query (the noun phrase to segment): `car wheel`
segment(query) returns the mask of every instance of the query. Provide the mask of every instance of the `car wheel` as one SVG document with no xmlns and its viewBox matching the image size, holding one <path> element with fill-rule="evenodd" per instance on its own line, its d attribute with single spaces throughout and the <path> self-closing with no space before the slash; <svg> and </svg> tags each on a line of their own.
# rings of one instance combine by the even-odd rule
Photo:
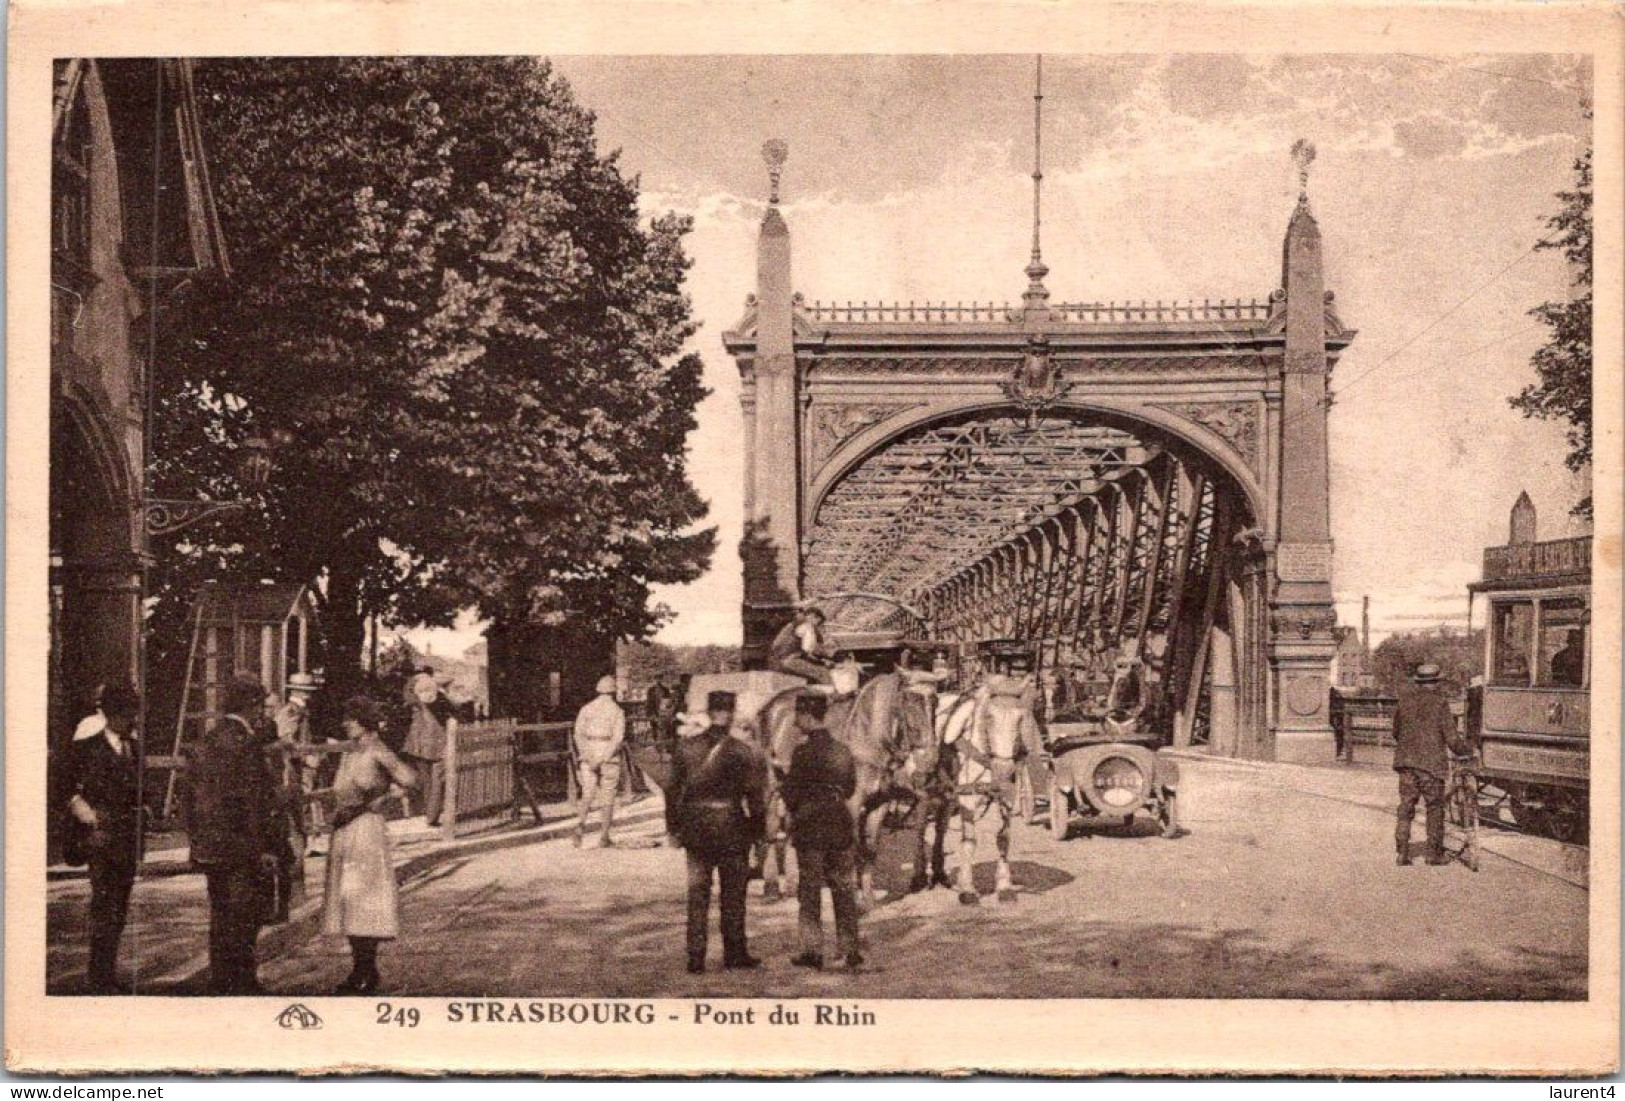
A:
<svg viewBox="0 0 1625 1101">
<path fill-rule="evenodd" d="M 1162 837 L 1166 839 L 1175 839 L 1179 834 L 1178 799 L 1176 792 L 1170 790 L 1163 793 L 1161 812 L 1159 816 L 1162 824 Z"/>
<path fill-rule="evenodd" d="M 1064 841 L 1068 835 L 1070 823 L 1070 808 L 1067 794 L 1061 789 L 1058 781 L 1052 777 L 1049 794 L 1048 822 L 1051 834 L 1058 841 Z"/>
</svg>

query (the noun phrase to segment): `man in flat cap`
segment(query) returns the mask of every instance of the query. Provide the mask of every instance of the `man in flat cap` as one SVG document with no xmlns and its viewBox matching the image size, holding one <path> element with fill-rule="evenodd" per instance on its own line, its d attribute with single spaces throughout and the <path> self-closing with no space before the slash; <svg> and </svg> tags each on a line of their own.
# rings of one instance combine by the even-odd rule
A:
<svg viewBox="0 0 1625 1101">
<path fill-rule="evenodd" d="M 1464 756 L 1469 750 L 1457 731 L 1449 704 L 1440 687 L 1442 673 L 1438 665 L 1427 662 L 1417 667 L 1413 675 L 1414 684 L 1401 693 L 1394 716 L 1395 748 L 1393 766 L 1399 776 L 1399 800 L 1396 828 L 1397 863 L 1402 867 L 1412 864 L 1409 848 L 1412 821 L 1418 800 L 1426 805 L 1427 864 L 1442 865 L 1450 862 L 1444 852 L 1445 786 L 1448 773 L 1447 751 Z"/>
<path fill-rule="evenodd" d="M 848 805 L 856 786 L 854 759 L 849 749 L 832 737 L 825 725 L 827 698 L 804 694 L 796 699 L 796 721 L 805 739 L 794 750 L 783 792 L 791 817 L 791 835 L 797 853 L 800 951 L 792 963 L 817 970 L 823 968 L 822 891 L 829 886 L 836 923 L 837 941 L 848 968 L 856 968 L 864 962 L 859 950 L 854 861 L 855 823 Z"/>
<path fill-rule="evenodd" d="M 730 733 L 737 701 L 733 692 L 712 691 L 707 698 L 708 729 L 679 743 L 673 759 L 672 779 L 667 792 L 667 829 L 687 850 L 687 964 L 690 974 L 705 970 L 712 878 L 719 879 L 724 968 L 753 969 L 761 963 L 748 953 L 746 941 L 746 901 L 750 849 L 763 835 L 765 820 L 766 765 L 759 752 Z"/>
</svg>

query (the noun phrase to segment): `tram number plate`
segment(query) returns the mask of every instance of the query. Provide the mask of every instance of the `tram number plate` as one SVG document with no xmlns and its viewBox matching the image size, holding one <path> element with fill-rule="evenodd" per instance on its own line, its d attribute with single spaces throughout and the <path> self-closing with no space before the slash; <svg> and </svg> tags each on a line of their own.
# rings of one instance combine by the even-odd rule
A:
<svg viewBox="0 0 1625 1101">
<path fill-rule="evenodd" d="M 1332 543 L 1282 543 L 1277 546 L 1276 555 L 1277 577 L 1282 581 L 1314 582 L 1330 580 L 1332 568 Z"/>
<path fill-rule="evenodd" d="M 1546 774 L 1585 778 L 1588 773 L 1587 756 L 1578 753 L 1521 746 L 1486 744 L 1482 752 L 1485 768 L 1504 768 L 1532 774 Z"/>
</svg>

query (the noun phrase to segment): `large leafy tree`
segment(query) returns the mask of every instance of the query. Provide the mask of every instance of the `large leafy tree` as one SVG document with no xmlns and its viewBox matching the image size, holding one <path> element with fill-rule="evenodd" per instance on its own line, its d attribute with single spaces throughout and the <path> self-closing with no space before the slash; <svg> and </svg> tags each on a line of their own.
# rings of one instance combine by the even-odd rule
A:
<svg viewBox="0 0 1625 1101">
<path fill-rule="evenodd" d="M 593 119 L 543 60 L 432 58 L 426 59 L 232 59 L 198 66 L 210 167 L 234 270 L 230 284 L 193 289 L 157 362 L 159 487 L 169 495 L 243 495 L 232 460 L 249 437 L 278 440 L 271 483 L 254 493 L 256 509 L 194 528 L 162 553 L 160 596 L 185 591 L 205 574 L 323 580 L 329 673 L 341 682 L 358 672 L 365 616 L 396 624 L 445 623 L 463 606 L 508 623 L 587 616 L 610 637 L 645 636 L 666 613 L 648 603 L 651 584 L 692 581 L 710 561 L 714 530 L 693 530 L 706 511 L 685 473 L 685 442 L 703 391 L 699 358 L 681 350 L 695 328 L 684 291 L 686 218 L 639 218 L 637 184 L 596 148 Z"/>
<path fill-rule="evenodd" d="M 1509 400 L 1527 416 L 1566 422 L 1569 451 L 1565 464 L 1572 470 L 1583 470 L 1592 462 L 1592 153 L 1589 147 L 1575 162 L 1575 188 L 1558 194 L 1562 208 L 1548 220 L 1548 235 L 1539 242 L 1538 248 L 1561 251 L 1569 262 L 1574 291 L 1566 300 L 1543 303 L 1530 312 L 1550 328 L 1548 340 L 1531 359 L 1539 380 Z M 1577 515 L 1589 517 L 1593 507 L 1589 493 L 1573 510 Z"/>
</svg>

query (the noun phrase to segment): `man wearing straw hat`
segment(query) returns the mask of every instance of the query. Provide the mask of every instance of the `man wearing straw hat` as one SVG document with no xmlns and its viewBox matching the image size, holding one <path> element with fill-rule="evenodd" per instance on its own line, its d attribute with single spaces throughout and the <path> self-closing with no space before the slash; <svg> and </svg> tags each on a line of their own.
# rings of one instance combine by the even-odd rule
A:
<svg viewBox="0 0 1625 1101">
<path fill-rule="evenodd" d="M 1409 848 L 1412 821 L 1418 800 L 1426 805 L 1427 864 L 1440 866 L 1449 862 L 1444 850 L 1445 784 L 1448 773 L 1447 751 L 1463 756 L 1468 752 L 1457 731 L 1450 706 L 1440 688 L 1441 670 L 1437 664 L 1425 663 L 1417 667 L 1413 675 L 1414 684 L 1401 693 L 1394 716 L 1395 749 L 1393 767 L 1399 775 L 1399 800 L 1396 829 L 1397 864 L 1406 867 L 1412 863 Z"/>
</svg>

